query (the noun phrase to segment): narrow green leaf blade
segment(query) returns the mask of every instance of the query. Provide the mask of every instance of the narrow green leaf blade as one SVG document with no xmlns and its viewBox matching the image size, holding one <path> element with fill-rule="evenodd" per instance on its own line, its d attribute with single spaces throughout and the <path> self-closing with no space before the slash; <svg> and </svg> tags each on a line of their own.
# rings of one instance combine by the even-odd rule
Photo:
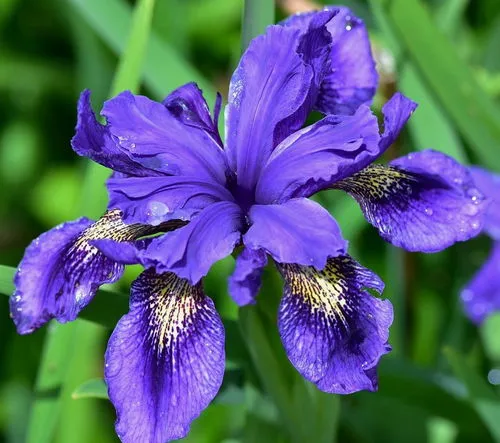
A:
<svg viewBox="0 0 500 443">
<path fill-rule="evenodd" d="M 440 31 L 433 22 L 430 15 L 423 5 L 416 0 L 370 0 L 375 11 L 382 12 L 409 56 L 413 60 L 434 93 L 459 130 L 484 163 L 492 167 L 500 168 L 500 159 L 497 146 L 500 139 L 500 111 L 483 90 L 478 85 L 471 71 L 458 55 L 452 44 Z"/>
<path fill-rule="evenodd" d="M 144 56 L 150 34 L 152 18 L 155 0 L 140 0 L 135 8 L 132 20 L 132 24 L 126 47 L 117 69 L 110 95 L 113 96 L 126 89 L 132 90 L 130 91 L 137 93 L 139 88 Z"/>
<path fill-rule="evenodd" d="M 157 98 L 162 98 L 170 91 L 184 83 L 195 80 L 204 91 L 204 94 L 212 100 L 215 96 L 215 92 L 209 82 L 170 46 L 152 32 L 145 54 L 144 67 L 144 77 L 145 83 L 152 91 Z M 109 46 L 117 55 L 124 51 L 132 16 L 130 7 L 118 0 L 107 0 L 103 2 L 99 0 L 69 0 L 75 10 Z"/>
<path fill-rule="evenodd" d="M 36 382 L 35 396 L 28 423 L 27 443 L 52 443 L 62 404 L 61 390 L 69 368 L 68 363 L 70 354 L 75 351 L 75 333 L 76 323 L 65 325 L 61 325 L 54 322 L 49 326 L 45 342 L 43 354 Z"/>
<path fill-rule="evenodd" d="M 264 33 L 266 28 L 270 25 L 274 23 L 275 7 L 274 0 L 245 0 L 244 4 L 242 38 L 242 48 L 245 49 L 253 38 L 260 34 Z"/>
<path fill-rule="evenodd" d="M 0 265 L 0 293 L 10 296 L 14 291 L 14 285 L 13 280 L 16 269 L 10 266 Z"/>
<path fill-rule="evenodd" d="M 469 366 L 464 357 L 454 350 L 450 348 L 445 348 L 444 353 L 454 373 L 465 385 L 467 389 L 467 395 L 469 400 L 489 430 L 495 442 L 500 442 L 500 399 L 489 387 L 484 380 L 479 377 Z"/>
<path fill-rule="evenodd" d="M 87 381 L 75 389 L 71 395 L 73 399 L 78 400 L 76 399 L 91 398 L 108 399 L 107 387 L 103 379 L 92 379 Z"/>
</svg>

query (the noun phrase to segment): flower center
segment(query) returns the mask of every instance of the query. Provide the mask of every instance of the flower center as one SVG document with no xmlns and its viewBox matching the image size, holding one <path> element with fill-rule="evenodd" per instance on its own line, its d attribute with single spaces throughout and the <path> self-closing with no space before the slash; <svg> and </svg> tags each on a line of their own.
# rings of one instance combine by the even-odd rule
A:
<svg viewBox="0 0 500 443">
<path fill-rule="evenodd" d="M 243 187 L 237 183 L 236 179 L 228 181 L 227 187 L 233 196 L 236 202 L 241 208 L 246 217 L 251 207 L 255 204 L 255 189 L 248 189 Z"/>
</svg>

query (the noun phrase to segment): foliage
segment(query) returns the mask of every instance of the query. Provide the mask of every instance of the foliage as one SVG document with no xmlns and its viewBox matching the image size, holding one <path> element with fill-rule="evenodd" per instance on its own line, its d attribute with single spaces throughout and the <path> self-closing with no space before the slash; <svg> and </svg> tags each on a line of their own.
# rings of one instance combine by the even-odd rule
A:
<svg viewBox="0 0 500 443">
<path fill-rule="evenodd" d="M 225 281 L 233 266 L 232 258 L 216 264 L 205 284 L 207 293 L 214 298 L 227 328 L 227 367 L 224 385 L 215 401 L 194 424 L 191 434 L 183 441 L 200 443 L 301 442 L 500 442 L 500 403 L 494 377 L 487 378 L 500 364 L 500 319 L 491 317 L 480 329 L 472 326 L 463 314 L 457 293 L 485 258 L 490 244 L 482 237 L 435 255 L 406 254 L 382 243 L 363 219 L 355 203 L 331 192 L 318 196 L 340 222 L 346 237 L 352 239 L 351 252 L 359 261 L 377 272 L 386 281 L 386 294 L 397 310 L 391 336 L 394 351 L 380 365 L 380 388 L 377 394 L 360 393 L 340 398 L 319 392 L 295 373 L 281 348 L 275 326 L 280 283 L 274 272 L 268 271 L 258 305 L 238 311 L 228 297 Z M 135 89 L 157 99 L 187 81 L 197 81 L 213 101 L 217 90 L 226 95 L 230 76 L 241 51 L 241 29 L 246 39 L 266 26 L 274 13 L 258 2 L 260 8 L 247 8 L 243 24 L 243 2 L 220 0 L 156 0 L 131 2 L 124 0 L 3 0 L 0 4 L 0 190 L 0 264 L 0 293 L 11 294 L 13 272 L 27 244 L 38 234 L 62 221 L 86 215 L 98 215 L 104 210 L 103 180 L 108 172 L 89 166 L 68 147 L 75 123 L 75 102 L 81 89 L 91 88 L 96 109 L 111 92 L 124 88 Z M 500 170 L 500 54 L 500 3 L 496 0 L 385 0 L 345 1 L 368 24 L 384 74 L 376 102 L 378 107 L 395 88 L 421 104 L 400 144 L 397 154 L 430 147 L 444 151 L 458 159 Z M 122 282 L 104 290 L 74 324 L 48 326 L 30 336 L 19 337 L 8 317 L 7 296 L 0 299 L 0 442 L 76 443 L 117 441 L 113 427 L 114 413 L 102 387 L 102 354 L 111 327 L 127 309 L 126 288 L 138 271 L 131 267 Z M 275 10 L 277 20 L 287 15 L 293 2 L 281 1 Z"/>
</svg>

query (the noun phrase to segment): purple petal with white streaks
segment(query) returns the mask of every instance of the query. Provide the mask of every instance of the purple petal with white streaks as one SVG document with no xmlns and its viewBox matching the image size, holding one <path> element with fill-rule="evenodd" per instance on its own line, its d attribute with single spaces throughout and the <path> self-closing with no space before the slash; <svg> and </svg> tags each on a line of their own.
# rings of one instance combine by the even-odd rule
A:
<svg viewBox="0 0 500 443">
<path fill-rule="evenodd" d="M 389 328 L 393 319 L 393 310 L 389 301 L 376 299 L 367 292 L 367 288 L 374 289 L 381 293 L 384 284 L 375 274 L 360 265 L 347 255 L 329 259 L 324 270 L 318 271 L 313 268 L 291 264 L 277 266 L 285 280 L 284 292 L 278 315 L 278 325 L 282 341 L 289 359 L 299 372 L 321 390 L 330 393 L 347 394 L 361 390 L 375 391 L 377 387 L 376 367 L 381 357 L 392 349 L 388 344 Z"/>
<path fill-rule="evenodd" d="M 109 340 L 105 358 L 105 377 L 110 398 L 117 411 L 116 431 L 123 443 L 162 443 L 183 437 L 188 433 L 191 423 L 208 405 L 218 392 L 222 382 L 225 358 L 223 325 L 211 299 L 205 295 L 199 285 L 193 286 L 171 273 L 159 275 L 150 270 L 142 273 L 132 285 L 129 313 L 122 317 Z"/>
</svg>

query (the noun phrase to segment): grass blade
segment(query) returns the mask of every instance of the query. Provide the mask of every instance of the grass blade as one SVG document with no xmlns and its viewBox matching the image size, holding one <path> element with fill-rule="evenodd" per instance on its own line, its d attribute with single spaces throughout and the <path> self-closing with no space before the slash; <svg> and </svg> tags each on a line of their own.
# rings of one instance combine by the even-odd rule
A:
<svg viewBox="0 0 500 443">
<path fill-rule="evenodd" d="M 445 110 L 454 122 L 456 127 L 474 150 L 482 161 L 492 167 L 500 168 L 500 159 L 496 147 L 500 138 L 500 111 L 477 83 L 470 69 L 459 57 L 450 41 L 437 28 L 423 5 L 418 0 L 370 0 L 374 12 L 378 11 L 395 32 L 400 43 L 417 67 Z"/>
<path fill-rule="evenodd" d="M 215 92 L 209 82 L 170 46 L 152 32 L 145 52 L 144 67 L 144 80 L 147 87 L 151 89 L 155 97 L 161 99 L 170 91 L 184 83 L 191 81 L 197 82 L 211 102 L 215 97 Z M 132 13 L 129 6 L 119 0 L 107 0 L 103 2 L 99 0 L 69 0 L 75 10 L 92 28 L 115 53 L 119 54 L 124 51 L 128 33 L 132 19 Z"/>
<path fill-rule="evenodd" d="M 275 5 L 273 0 L 245 0 L 244 6 L 243 17 L 242 40 L 242 48 L 245 49 L 253 38 L 260 34 L 264 33 L 267 27 L 268 26 L 274 23 L 275 17 Z"/>
<path fill-rule="evenodd" d="M 451 348 L 445 348 L 444 352 L 452 369 L 455 374 L 465 385 L 467 389 L 467 396 L 470 402 L 489 430 L 495 442 L 500 442 L 500 422 L 498 418 L 500 417 L 500 399 L 480 377 L 469 366 L 465 358 Z"/>
<path fill-rule="evenodd" d="M 93 398 L 108 399 L 107 387 L 103 379 L 92 379 L 85 382 L 74 390 L 71 396 L 74 399 Z"/>
<path fill-rule="evenodd" d="M 74 342 L 76 323 L 62 325 L 52 322 L 49 327 L 45 341 L 43 354 L 36 382 L 35 396 L 30 415 L 26 443 L 52 443 L 62 404 L 60 393 L 69 368 L 68 362 L 71 355 L 75 350 Z"/>
</svg>

